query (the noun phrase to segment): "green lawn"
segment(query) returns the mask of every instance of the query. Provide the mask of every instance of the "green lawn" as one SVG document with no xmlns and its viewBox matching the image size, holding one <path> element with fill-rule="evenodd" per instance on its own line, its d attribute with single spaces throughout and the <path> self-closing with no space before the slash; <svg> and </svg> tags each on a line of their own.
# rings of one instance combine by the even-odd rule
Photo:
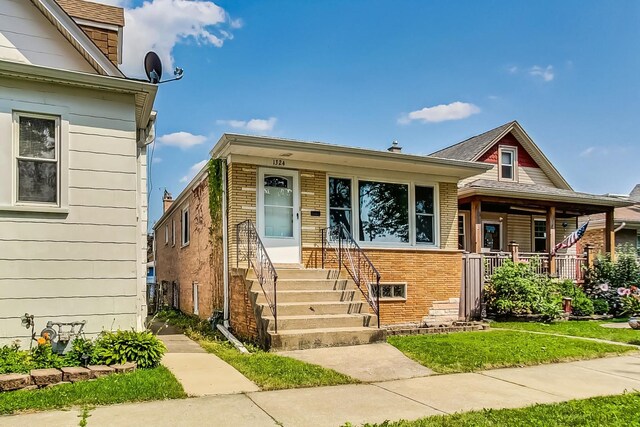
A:
<svg viewBox="0 0 640 427">
<path fill-rule="evenodd" d="M 600 325 L 607 323 L 626 323 L 626 319 L 615 319 L 617 320 L 595 321 L 566 321 L 550 323 L 520 322 L 495 322 L 491 323 L 491 328 L 500 328 L 552 333 L 571 336 L 595 338 L 637 345 L 640 345 L 640 331 L 629 329 L 619 329 L 605 328 Z"/>
<path fill-rule="evenodd" d="M 188 316 L 174 311 L 162 312 L 158 317 L 172 325 L 182 328 L 189 337 L 195 340 L 208 352 L 216 355 L 228 363 L 264 390 L 324 386 L 357 383 L 357 380 L 333 370 L 287 357 L 263 351 L 252 345 L 246 344 L 251 354 L 242 354 L 221 335 L 217 331 L 213 331 L 208 324 L 192 316 Z"/>
<path fill-rule="evenodd" d="M 394 336 L 388 337 L 388 342 L 416 361 L 439 373 L 471 372 L 481 370 L 505 367 L 522 366 L 595 358 L 610 355 L 615 355 L 634 350 L 632 347 L 601 343 L 576 339 L 533 334 L 514 331 L 493 330 L 484 332 L 464 332 L 451 334 L 433 335 Z"/>
<path fill-rule="evenodd" d="M 130 402 L 182 398 L 187 397 L 177 379 L 163 366 L 152 369 L 139 369 L 134 372 L 125 374 L 116 374 L 93 381 L 80 382 L 72 384 L 65 384 L 37 390 L 8 392 L 0 393 L 0 415 L 24 411 L 40 411 L 86 405 L 103 405 Z"/>
<path fill-rule="evenodd" d="M 564 426 L 598 427 L 602 426 L 621 427 L 636 426 L 640 425 L 638 412 L 640 407 L 640 394 L 634 393 L 617 396 L 600 397 L 553 404 L 541 404 L 525 408 L 517 409 L 487 410 L 441 416 L 433 416 L 414 421 L 387 422 L 380 424 L 366 424 L 366 427 L 486 427 L 500 426 L 545 427 Z"/>
</svg>

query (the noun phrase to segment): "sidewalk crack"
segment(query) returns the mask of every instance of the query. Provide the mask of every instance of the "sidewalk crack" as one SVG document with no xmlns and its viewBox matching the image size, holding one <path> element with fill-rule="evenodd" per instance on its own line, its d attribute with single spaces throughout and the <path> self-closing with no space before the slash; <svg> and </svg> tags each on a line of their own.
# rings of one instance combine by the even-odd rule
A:
<svg viewBox="0 0 640 427">
<path fill-rule="evenodd" d="M 394 394 L 401 397 L 419 404 L 432 409 L 444 415 L 449 415 L 449 413 L 420 401 L 392 390 L 390 390 L 377 384 L 371 383 L 369 384 L 376 387 L 377 387 L 383 390 Z"/>
<path fill-rule="evenodd" d="M 248 399 L 262 411 L 270 418 L 279 426 L 284 426 L 284 424 L 275 418 L 262 407 L 246 393 L 243 393 Z"/>
</svg>

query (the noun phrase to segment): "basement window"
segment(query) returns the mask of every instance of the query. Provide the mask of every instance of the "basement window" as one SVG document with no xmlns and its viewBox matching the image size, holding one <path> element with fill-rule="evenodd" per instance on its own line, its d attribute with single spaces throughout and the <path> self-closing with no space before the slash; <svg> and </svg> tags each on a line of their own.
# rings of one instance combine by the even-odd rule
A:
<svg viewBox="0 0 640 427">
<path fill-rule="evenodd" d="M 406 293 L 407 283 L 380 283 L 380 300 L 406 300 Z"/>
</svg>

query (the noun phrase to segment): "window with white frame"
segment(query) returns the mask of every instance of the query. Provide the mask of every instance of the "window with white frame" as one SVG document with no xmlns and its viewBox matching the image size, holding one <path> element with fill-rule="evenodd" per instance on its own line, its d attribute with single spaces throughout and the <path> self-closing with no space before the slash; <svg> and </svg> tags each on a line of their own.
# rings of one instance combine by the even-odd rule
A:
<svg viewBox="0 0 640 427">
<path fill-rule="evenodd" d="M 165 245 L 167 245 L 169 241 L 169 225 L 167 224 L 166 223 L 164 228 L 165 240 Z"/>
<path fill-rule="evenodd" d="M 328 179 L 327 199 L 328 215 L 327 222 L 329 226 L 344 224 L 356 240 L 365 245 L 380 246 L 436 245 L 438 241 L 438 198 L 437 185 L 426 185 L 409 182 L 387 182 L 354 177 L 330 177 Z"/>
<path fill-rule="evenodd" d="M 458 218 L 458 248 L 462 250 L 464 250 L 466 246 L 465 220 L 465 219 L 464 215 L 459 215 Z"/>
<path fill-rule="evenodd" d="M 516 178 L 516 148 L 499 147 L 499 172 L 501 180 L 514 181 Z"/>
<path fill-rule="evenodd" d="M 406 295 L 407 283 L 380 283 L 380 300 L 406 300 Z M 375 287 L 374 290 L 375 293 Z"/>
<path fill-rule="evenodd" d="M 172 246 L 175 246 L 176 238 L 176 228 L 175 219 L 172 219 Z"/>
<path fill-rule="evenodd" d="M 328 182 L 329 216 L 329 225 L 332 227 L 339 224 L 343 224 L 349 232 L 353 234 L 352 225 L 352 180 L 348 178 L 338 178 L 330 177 Z"/>
<path fill-rule="evenodd" d="M 189 212 L 188 207 L 184 207 L 182 211 L 181 230 L 182 242 L 182 246 L 188 245 L 190 240 L 190 231 Z"/>
<path fill-rule="evenodd" d="M 198 283 L 193 281 L 192 285 L 192 289 L 193 307 L 193 314 L 198 315 L 199 313 L 199 306 L 198 299 L 199 301 L 198 292 Z"/>
<path fill-rule="evenodd" d="M 546 240 L 547 242 L 546 227 L 546 220 L 542 219 L 535 219 L 534 222 L 534 252 L 545 252 L 547 247 Z"/>
<path fill-rule="evenodd" d="M 404 184 L 370 181 L 358 181 L 359 213 L 359 240 L 365 242 L 398 243 L 409 243 L 409 186 Z"/>
<path fill-rule="evenodd" d="M 415 235 L 416 243 L 421 244 L 434 244 L 435 240 L 434 231 L 435 226 L 434 215 L 435 211 L 434 200 L 434 187 L 420 186 L 416 185 L 414 190 L 415 198 L 415 212 L 416 216 Z"/>
<path fill-rule="evenodd" d="M 59 178 L 60 140 L 60 119 L 57 117 L 23 113 L 15 113 L 14 117 L 15 123 L 17 144 L 16 167 L 17 186 L 16 201 L 20 203 L 37 203 L 59 205 Z"/>
</svg>

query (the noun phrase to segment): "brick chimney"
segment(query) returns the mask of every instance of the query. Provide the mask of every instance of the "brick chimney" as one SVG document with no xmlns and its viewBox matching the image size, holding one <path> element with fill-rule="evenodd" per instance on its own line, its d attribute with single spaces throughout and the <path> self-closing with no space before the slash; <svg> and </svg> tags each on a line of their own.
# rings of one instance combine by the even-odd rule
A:
<svg viewBox="0 0 640 427">
<path fill-rule="evenodd" d="M 393 153 L 400 153 L 402 149 L 402 147 L 398 145 L 398 143 L 395 139 L 392 143 L 392 145 L 386 150 Z"/>
<path fill-rule="evenodd" d="M 163 213 L 165 213 L 171 206 L 173 202 L 172 195 L 165 188 L 163 198 Z"/>
<path fill-rule="evenodd" d="M 116 66 L 122 63 L 122 30 L 124 26 L 124 10 L 121 8 L 85 0 L 56 0 L 59 5 L 75 22 L 110 60 Z"/>
</svg>

